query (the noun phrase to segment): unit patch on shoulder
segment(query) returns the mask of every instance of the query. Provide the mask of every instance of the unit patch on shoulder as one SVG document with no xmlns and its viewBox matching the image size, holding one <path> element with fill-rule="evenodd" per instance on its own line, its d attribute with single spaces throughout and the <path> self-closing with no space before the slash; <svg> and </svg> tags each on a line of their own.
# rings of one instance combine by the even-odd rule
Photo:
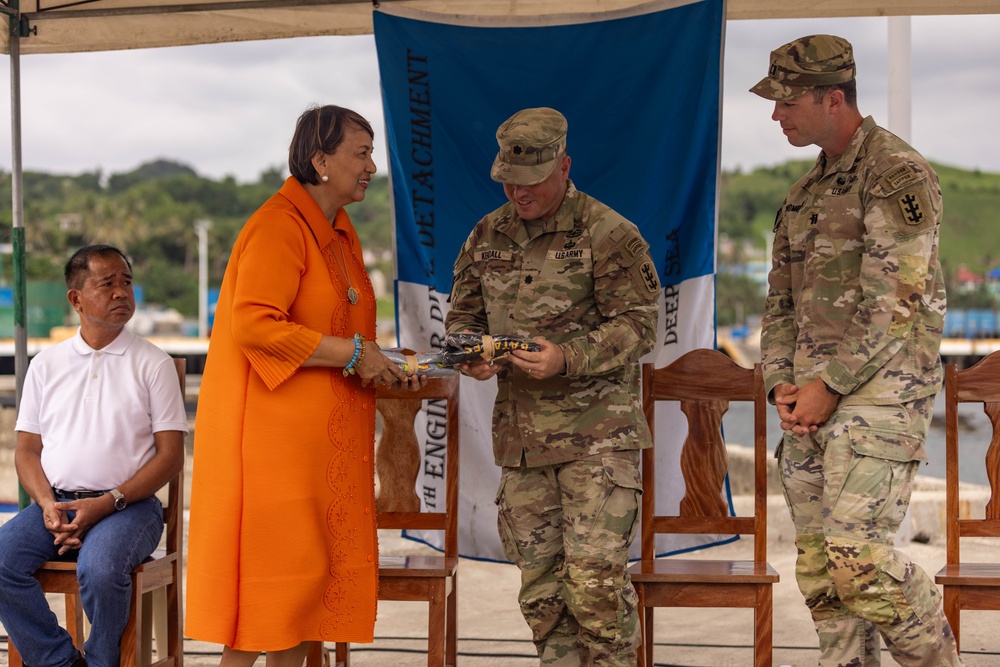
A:
<svg viewBox="0 0 1000 667">
<path fill-rule="evenodd" d="M 924 221 L 925 216 L 930 214 L 921 203 L 919 197 L 914 193 L 908 192 L 898 196 L 897 200 L 903 215 L 903 219 L 906 224 L 912 226 L 921 225 Z"/>
<path fill-rule="evenodd" d="M 638 272 L 647 291 L 651 294 L 655 294 L 659 292 L 660 286 L 656 269 L 652 262 L 648 261 L 644 261 L 639 266 Z"/>
<path fill-rule="evenodd" d="M 900 212 L 900 216 L 892 216 L 897 219 L 896 227 L 898 232 L 905 235 L 916 233 L 933 226 L 936 222 L 934 212 L 929 202 L 924 187 L 912 187 L 893 195 Z"/>
</svg>

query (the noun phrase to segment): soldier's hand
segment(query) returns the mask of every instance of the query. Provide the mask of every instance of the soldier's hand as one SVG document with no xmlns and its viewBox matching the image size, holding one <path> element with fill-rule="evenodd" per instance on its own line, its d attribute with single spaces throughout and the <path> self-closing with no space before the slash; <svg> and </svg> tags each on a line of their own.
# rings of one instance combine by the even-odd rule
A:
<svg viewBox="0 0 1000 667">
<path fill-rule="evenodd" d="M 501 367 L 498 362 L 492 362 L 479 361 L 470 363 L 460 364 L 455 367 L 460 373 L 470 376 L 477 380 L 484 381 L 493 377 L 500 371 Z"/>
<path fill-rule="evenodd" d="M 780 427 L 784 430 L 791 430 L 796 423 L 793 413 L 797 399 L 796 394 L 799 388 L 795 385 L 790 383 L 778 383 L 773 390 L 774 398 L 780 421 Z"/>
<path fill-rule="evenodd" d="M 564 352 L 560 346 L 540 337 L 532 339 L 543 348 L 537 352 L 533 352 L 521 350 L 516 350 L 511 353 L 511 362 L 531 377 L 535 379 L 547 379 L 564 373 L 566 365 Z"/>
<path fill-rule="evenodd" d="M 795 425 L 790 429 L 798 435 L 806 435 L 817 430 L 833 413 L 839 404 L 840 396 L 832 394 L 827 391 L 822 379 L 818 378 L 797 389 L 797 397 L 792 416 Z"/>
</svg>

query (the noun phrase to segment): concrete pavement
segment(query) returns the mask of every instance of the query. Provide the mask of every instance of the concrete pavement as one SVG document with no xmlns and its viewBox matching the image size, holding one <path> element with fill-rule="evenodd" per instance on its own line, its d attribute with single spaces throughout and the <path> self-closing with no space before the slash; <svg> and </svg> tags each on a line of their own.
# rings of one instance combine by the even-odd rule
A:
<svg viewBox="0 0 1000 667">
<path fill-rule="evenodd" d="M 459 666 L 464 667 L 526 667 L 537 664 L 529 634 L 516 604 L 519 576 L 514 566 L 462 559 L 459 582 Z M 746 667 L 752 664 L 752 613 L 749 609 L 657 609 L 655 625 L 655 662 L 657 666 Z M 814 630 L 794 581 L 795 550 L 790 523 L 779 496 L 770 497 L 768 559 L 782 576 L 774 591 L 774 666 L 802 667 L 816 664 L 818 655 Z M 353 645 L 352 667 L 423 667 L 426 663 L 426 604 L 409 602 L 381 602 L 375 632 L 377 641 L 371 645 Z M 1000 634 L 996 630 L 999 612 L 964 612 L 962 630 L 966 667 L 1000 666 Z M 932 576 L 945 561 L 943 532 L 931 535 L 929 544 L 912 542 L 902 548 Z M 185 647 L 186 667 L 216 667 L 221 647 L 188 640 Z M 401 538 L 397 533 L 381 531 L 381 552 L 394 555 L 417 554 L 428 551 L 428 547 Z M 752 541 L 745 539 L 735 543 L 702 551 L 702 557 L 748 559 L 752 553 Z M 963 543 L 963 555 L 968 559 L 995 560 L 996 549 L 984 540 L 968 539 Z M 0 667 L 7 666 L 6 644 L 0 644 Z M 889 667 L 898 664 L 883 650 L 883 665 Z M 915 504 L 932 503 L 930 497 L 915 494 Z M 934 509 L 920 508 L 919 513 L 934 514 Z M 58 598 L 53 596 L 53 608 L 62 606 Z M 747 499 L 734 498 L 737 508 Z M 257 664 L 264 667 L 263 656 Z"/>
<path fill-rule="evenodd" d="M 509 565 L 466 560 L 460 564 L 458 664 L 462 667 L 528 667 L 537 663 L 532 643 L 516 602 L 519 578 L 515 567 Z M 750 609 L 658 609 L 655 613 L 655 664 L 659 667 L 669 666 L 712 667 L 749 667 L 752 663 L 753 618 Z M 769 560 L 782 576 L 774 591 L 774 666 L 804 667 L 817 665 L 818 654 L 813 626 L 794 581 L 795 548 L 790 540 L 769 540 Z M 352 667 L 424 667 L 426 663 L 426 606 L 419 603 L 380 602 L 375 644 L 352 646 Z M 967 667 L 1000 666 L 1000 633 L 996 632 L 997 612 L 965 612 L 963 616 L 964 660 Z M 945 559 L 943 540 L 927 544 L 911 543 L 903 549 L 933 577 Z M 188 667 L 216 667 L 219 647 L 187 641 L 186 660 Z M 752 557 L 752 541 L 745 540 L 704 551 L 704 557 L 746 559 Z M 393 535 L 381 535 L 383 552 L 421 554 L 427 548 Z M 984 542 L 969 541 L 962 546 L 967 558 L 989 558 L 994 551 Z M 883 648 L 883 667 L 898 665 Z M 779 522 L 787 517 L 772 515 L 771 522 Z"/>
</svg>

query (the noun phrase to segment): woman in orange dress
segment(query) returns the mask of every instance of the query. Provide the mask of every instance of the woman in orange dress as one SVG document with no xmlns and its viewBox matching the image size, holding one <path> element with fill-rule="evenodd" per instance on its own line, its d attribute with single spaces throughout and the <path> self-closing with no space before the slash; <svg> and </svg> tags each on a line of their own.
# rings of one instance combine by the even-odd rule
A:
<svg viewBox="0 0 1000 667">
<path fill-rule="evenodd" d="M 188 561 L 186 635 L 224 645 L 221 667 L 249 667 L 264 650 L 268 667 L 300 667 L 310 640 L 372 642 L 377 598 L 377 537 L 374 519 L 374 456 L 375 386 L 385 383 L 416 384 L 382 354 L 375 342 L 376 300 L 363 263 L 358 236 L 342 206 L 362 199 L 376 168 L 372 158 L 373 132 L 368 122 L 355 112 L 333 106 L 310 108 L 299 118 L 289 152 L 290 178 L 247 222 L 234 245 L 222 285 L 197 410 Z"/>
</svg>

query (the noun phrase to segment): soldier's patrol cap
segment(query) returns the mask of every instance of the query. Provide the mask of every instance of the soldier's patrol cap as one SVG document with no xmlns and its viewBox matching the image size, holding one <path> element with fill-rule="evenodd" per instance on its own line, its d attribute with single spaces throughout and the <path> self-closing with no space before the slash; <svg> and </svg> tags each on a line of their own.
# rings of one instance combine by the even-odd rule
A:
<svg viewBox="0 0 1000 667">
<path fill-rule="evenodd" d="M 516 185 L 532 185 L 542 182 L 551 175 L 557 164 L 557 158 L 566 150 L 567 120 L 559 111 L 545 107 L 520 110 L 500 125 L 496 133 L 499 150 L 491 170 L 491 178 L 498 182 Z"/>
<path fill-rule="evenodd" d="M 771 52 L 768 75 L 749 90 L 764 98 L 776 101 L 790 100 L 799 97 L 815 87 L 835 85 L 848 82 L 855 78 L 856 69 L 851 44 L 843 38 L 830 35 L 812 35 L 797 39 Z"/>
</svg>

